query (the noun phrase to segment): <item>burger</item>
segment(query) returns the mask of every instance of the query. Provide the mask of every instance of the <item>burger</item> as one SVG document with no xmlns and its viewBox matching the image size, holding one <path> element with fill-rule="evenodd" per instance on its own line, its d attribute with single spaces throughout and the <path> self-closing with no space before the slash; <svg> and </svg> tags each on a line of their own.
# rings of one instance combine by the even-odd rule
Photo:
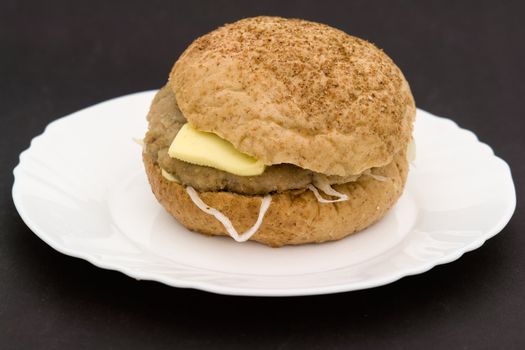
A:
<svg viewBox="0 0 525 350">
<path fill-rule="evenodd" d="M 149 125 L 144 141 L 143 160 L 152 191 L 162 206 L 189 230 L 208 235 L 225 235 L 239 242 L 253 240 L 273 247 L 338 240 L 367 227 L 382 218 L 402 194 L 408 172 L 415 108 L 410 88 L 401 71 L 384 52 L 368 42 L 326 25 L 303 20 L 256 16 L 225 25 L 197 39 L 183 52 L 172 69 L 167 83 L 154 97 L 147 117 Z"/>
</svg>

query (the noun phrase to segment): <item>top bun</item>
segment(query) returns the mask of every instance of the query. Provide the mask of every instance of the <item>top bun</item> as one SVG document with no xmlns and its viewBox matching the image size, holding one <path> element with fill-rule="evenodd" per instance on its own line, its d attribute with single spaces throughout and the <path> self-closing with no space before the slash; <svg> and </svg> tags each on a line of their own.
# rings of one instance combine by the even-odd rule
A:
<svg viewBox="0 0 525 350">
<path fill-rule="evenodd" d="M 187 120 L 198 129 L 215 133 L 232 143 L 238 150 L 264 161 L 267 165 L 289 163 L 324 174 L 344 176 L 358 174 L 369 168 L 383 166 L 391 162 L 397 152 L 407 147 L 411 137 L 415 106 L 408 84 L 400 70 L 386 54 L 372 44 L 326 25 L 302 20 L 273 17 L 256 17 L 241 20 L 221 27 L 195 40 L 184 52 L 174 66 L 170 75 L 170 83 L 180 108 Z"/>
</svg>

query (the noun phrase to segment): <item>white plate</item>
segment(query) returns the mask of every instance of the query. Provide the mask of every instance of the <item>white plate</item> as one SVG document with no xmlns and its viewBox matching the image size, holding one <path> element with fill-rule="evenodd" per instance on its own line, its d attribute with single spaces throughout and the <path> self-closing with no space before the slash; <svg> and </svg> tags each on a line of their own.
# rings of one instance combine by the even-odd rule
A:
<svg viewBox="0 0 525 350">
<path fill-rule="evenodd" d="M 22 153 L 14 174 L 13 199 L 19 213 L 31 230 L 51 246 L 62 253 L 85 259 L 99 267 L 117 270 L 138 279 L 156 280 L 175 287 L 190 287 L 223 294 L 266 296 L 308 295 L 349 291 L 387 284 L 404 276 L 425 272 L 434 266 L 458 259 L 463 253 L 477 248 L 502 229 L 509 220 L 515 208 L 515 192 L 508 164 L 494 155 L 489 146 L 479 142 L 473 133 L 460 128 L 452 121 L 418 110 L 415 131 L 417 158 L 410 171 L 405 193 L 383 220 L 364 231 L 337 242 L 275 249 L 253 242 L 241 243 L 222 237 L 208 237 L 188 231 L 164 211 L 152 194 L 142 166 L 140 146 L 132 141 L 132 137 L 142 137 L 146 129 L 145 115 L 155 92 L 149 91 L 117 98 L 85 109 L 51 123 L 42 134 L 33 140 L 29 149 Z"/>
</svg>

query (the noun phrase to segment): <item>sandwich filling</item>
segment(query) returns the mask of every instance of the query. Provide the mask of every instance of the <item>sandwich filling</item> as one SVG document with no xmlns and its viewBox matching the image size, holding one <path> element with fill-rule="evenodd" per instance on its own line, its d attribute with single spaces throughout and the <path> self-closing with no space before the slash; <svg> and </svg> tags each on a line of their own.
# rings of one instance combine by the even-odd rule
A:
<svg viewBox="0 0 525 350">
<path fill-rule="evenodd" d="M 381 174 L 381 168 L 369 169 L 359 174 L 348 176 L 332 176 L 319 173 L 290 164 L 265 165 L 256 159 L 237 150 L 227 141 L 214 134 L 197 130 L 189 124 L 179 108 L 172 90 L 166 85 L 157 93 L 148 115 L 149 129 L 144 140 L 144 152 L 160 167 L 162 175 L 167 180 L 176 182 L 184 186 L 188 194 L 196 206 L 206 213 L 213 216 L 222 223 L 229 235 L 237 241 L 246 241 L 258 230 L 271 203 L 271 194 L 288 191 L 312 191 L 319 203 L 334 203 L 349 200 L 348 196 L 335 190 L 332 186 L 356 181 L 362 176 L 369 176 L 378 181 L 385 181 L 389 180 Z M 246 195 L 262 195 L 260 211 L 256 223 L 244 233 L 238 233 L 225 215 L 203 202 L 198 192 L 226 191 Z M 409 156 L 415 152 L 408 148 Z"/>
<path fill-rule="evenodd" d="M 332 176 L 319 173 L 290 164 L 278 164 L 265 167 L 263 172 L 258 175 L 249 175 L 241 176 L 216 167 L 196 164 L 170 156 L 170 147 L 179 132 L 187 122 L 177 105 L 174 94 L 169 87 L 165 86 L 159 92 L 155 98 L 148 115 L 149 129 L 144 140 L 146 153 L 164 172 L 171 175 L 182 185 L 191 186 L 200 192 L 226 191 L 246 195 L 265 195 L 269 193 L 282 192 L 293 190 L 307 190 L 309 185 L 313 185 L 319 188 L 320 184 L 327 184 L 331 186 L 356 181 L 360 176 L 375 175 L 381 175 L 381 168 L 369 169 L 360 174 L 345 176 Z M 259 162 L 256 167 L 262 167 Z M 218 159 L 218 155 L 211 156 Z M 252 161 L 257 164 L 257 159 Z M 223 166 L 227 163 L 222 161 Z"/>
</svg>

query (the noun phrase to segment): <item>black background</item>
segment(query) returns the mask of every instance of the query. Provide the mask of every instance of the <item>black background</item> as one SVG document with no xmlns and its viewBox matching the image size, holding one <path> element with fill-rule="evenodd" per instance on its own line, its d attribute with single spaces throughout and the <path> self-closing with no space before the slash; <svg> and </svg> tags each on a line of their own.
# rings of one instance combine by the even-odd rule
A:
<svg viewBox="0 0 525 350">
<path fill-rule="evenodd" d="M 525 349 L 525 215 L 522 203 L 524 174 L 524 132 L 525 7 L 520 2 L 490 1 L 258 1 L 253 3 L 237 1 L 154 1 L 142 2 L 120 1 L 4 1 L 0 1 L 0 111 L 2 130 L 0 139 L 1 189 L 0 226 L 0 349 L 61 348 L 65 349 L 200 348 L 302 348 L 479 349 Z M 86 262 L 57 253 L 31 233 L 18 216 L 11 199 L 12 173 L 20 152 L 52 120 L 98 102 L 128 93 L 161 87 L 178 55 L 192 40 L 226 22 L 261 13 L 321 21 L 373 42 L 385 50 L 404 71 L 419 107 L 455 120 L 461 126 L 472 130 L 512 167 L 519 202 L 515 215 L 502 233 L 457 261 L 383 287 L 333 295 L 287 298 L 231 297 L 169 287 L 153 282 L 138 282 L 119 273 L 99 269 Z"/>
</svg>

